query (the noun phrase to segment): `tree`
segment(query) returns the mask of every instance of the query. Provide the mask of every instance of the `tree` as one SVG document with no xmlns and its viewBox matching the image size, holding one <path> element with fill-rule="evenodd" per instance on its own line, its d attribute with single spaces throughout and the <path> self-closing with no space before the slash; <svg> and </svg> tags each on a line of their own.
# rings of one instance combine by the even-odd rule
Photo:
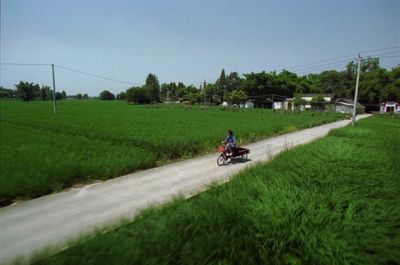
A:
<svg viewBox="0 0 400 265">
<path fill-rule="evenodd" d="M 42 86 L 42 88 L 40 90 L 40 98 L 44 101 L 48 100 L 52 100 L 52 95 L 53 95 L 50 87 L 48 86 Z"/>
<path fill-rule="evenodd" d="M 16 91 L 12 89 L 8 89 L 3 87 L 0 87 L 0 98 L 14 98 L 16 95 Z"/>
<path fill-rule="evenodd" d="M 62 99 L 66 99 L 67 95 L 65 91 L 63 90 L 62 89 L 61 96 L 62 94 Z"/>
<path fill-rule="evenodd" d="M 305 106 L 307 103 L 308 102 L 299 95 L 295 95 L 294 102 L 296 109 L 300 109 L 302 107 L 300 106 Z"/>
<path fill-rule="evenodd" d="M 312 98 L 310 103 L 314 110 L 315 109 L 320 110 L 324 109 L 325 101 L 323 97 L 321 96 L 316 96 Z"/>
<path fill-rule="evenodd" d="M 161 102 L 160 91 L 160 85 L 157 76 L 151 73 L 149 73 L 146 79 L 145 88 L 146 90 L 147 88 L 150 98 L 151 102 Z"/>
<path fill-rule="evenodd" d="M 400 66 L 399 66 L 392 69 L 389 75 L 390 80 L 390 84 L 387 85 L 383 90 L 380 96 L 380 100 L 381 102 L 386 101 L 395 101 L 400 100 Z"/>
<path fill-rule="evenodd" d="M 88 98 L 88 94 L 84 93 L 86 94 L 83 94 L 82 98 L 83 100 L 87 100 Z"/>
<path fill-rule="evenodd" d="M 343 72 L 339 72 L 335 70 L 330 70 L 328 71 L 323 71 L 323 72 L 319 74 L 319 80 L 318 85 L 321 90 L 322 93 L 332 93 L 338 96 L 338 97 L 342 97 L 346 96 L 346 92 L 344 82 L 344 74 Z"/>
<path fill-rule="evenodd" d="M 29 101 L 33 100 L 38 96 L 40 96 L 40 88 L 38 84 L 31 83 L 22 81 L 19 82 L 19 83 L 15 85 L 17 89 L 17 91 L 18 97 L 19 97 L 24 101 Z"/>
<path fill-rule="evenodd" d="M 230 93 L 228 97 L 230 102 L 234 104 L 240 104 L 245 102 L 247 98 L 247 96 L 245 92 L 241 90 L 235 90 Z"/>
<path fill-rule="evenodd" d="M 63 96 L 61 92 L 56 92 L 55 96 L 56 100 L 62 100 L 63 98 Z"/>
<path fill-rule="evenodd" d="M 360 82 L 359 93 L 360 102 L 364 103 L 373 104 L 379 104 L 382 98 L 381 93 L 389 86 L 391 82 L 389 74 L 386 69 L 379 68 L 379 69 L 372 71 L 367 72 L 362 74 L 362 81 Z"/>
<path fill-rule="evenodd" d="M 107 90 L 102 91 L 99 95 L 99 98 L 102 100 L 115 100 L 115 95 L 109 91 Z"/>
<path fill-rule="evenodd" d="M 223 70 L 222 68 L 219 79 L 216 81 L 215 86 L 215 92 L 219 98 L 218 103 L 222 103 L 224 101 L 224 97 L 227 91 L 227 82 L 225 72 L 224 68 Z"/>
<path fill-rule="evenodd" d="M 176 89 L 176 95 L 178 99 L 183 99 L 186 94 L 186 87 L 184 83 L 180 82 L 179 82 Z"/>
<path fill-rule="evenodd" d="M 142 87 L 133 87 L 129 88 L 126 92 L 127 100 L 127 102 L 133 102 L 139 104 L 148 104 L 152 102 L 151 99 L 151 95 L 150 97 L 149 90 L 144 86 Z"/>
<path fill-rule="evenodd" d="M 203 89 L 203 93 L 206 101 L 212 104 L 217 102 L 216 87 L 214 84 L 208 83 Z"/>
<path fill-rule="evenodd" d="M 241 88 L 241 84 L 242 80 L 237 72 L 231 72 L 226 79 L 226 88 L 228 92 L 232 92 L 233 91 Z"/>
<path fill-rule="evenodd" d="M 83 99 L 83 95 L 80 93 L 79 93 L 75 95 L 75 98 L 79 100 L 82 100 Z"/>
<path fill-rule="evenodd" d="M 121 93 L 117 94 L 116 99 L 119 100 L 126 100 L 127 99 L 126 94 L 126 92 L 119 92 Z"/>
</svg>

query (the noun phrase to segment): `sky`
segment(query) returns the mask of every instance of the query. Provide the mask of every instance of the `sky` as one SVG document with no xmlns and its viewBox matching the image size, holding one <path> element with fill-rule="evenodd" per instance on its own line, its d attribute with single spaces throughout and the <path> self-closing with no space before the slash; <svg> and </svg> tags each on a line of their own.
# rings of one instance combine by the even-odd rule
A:
<svg viewBox="0 0 400 265">
<path fill-rule="evenodd" d="M 389 69 L 400 64 L 400 42 L 400 0 L 253 0 L 249 1 L 225 0 L 204 0 L 200 1 L 184 0 L 141 0 L 136 1 L 118 0 L 1 0 L 0 53 L 0 86 L 11 88 L 21 80 L 52 86 L 51 64 L 122 81 L 127 83 L 101 79 L 74 72 L 55 66 L 56 90 L 66 90 L 68 95 L 83 93 L 96 96 L 105 89 L 118 93 L 132 86 L 144 84 L 148 72 L 156 74 L 160 83 L 177 82 L 199 86 L 203 81 L 214 82 L 223 68 L 227 73 L 235 71 L 241 74 L 255 72 L 288 69 L 301 74 L 311 71 L 317 72 L 328 69 L 342 69 L 346 64 L 347 57 L 338 62 L 325 66 L 312 65 L 307 68 L 292 68 L 298 66 L 343 56 L 354 56 L 361 51 L 361 56 L 385 54 L 380 65 Z M 5 65 L 5 63 L 40 64 L 44 65 Z M 389 47 L 393 48 L 374 52 L 370 51 Z"/>
</svg>

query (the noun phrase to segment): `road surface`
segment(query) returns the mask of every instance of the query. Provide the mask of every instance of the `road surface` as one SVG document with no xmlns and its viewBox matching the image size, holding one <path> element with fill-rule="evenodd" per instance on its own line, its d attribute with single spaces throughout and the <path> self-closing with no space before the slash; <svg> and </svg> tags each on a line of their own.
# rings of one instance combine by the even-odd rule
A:
<svg viewBox="0 0 400 265">
<path fill-rule="evenodd" d="M 344 120 L 268 139 L 244 146 L 251 150 L 248 161 L 243 161 L 220 167 L 216 164 L 217 153 L 183 161 L 131 174 L 103 182 L 93 184 L 46 196 L 6 207 L 0 209 L 0 264 L 9 264 L 18 258 L 25 259 L 46 247 L 63 247 L 67 241 L 106 225 L 111 224 L 122 218 L 132 218 L 142 209 L 153 205 L 167 202 L 179 195 L 188 197 L 203 191 L 212 183 L 226 181 L 239 171 L 259 161 L 265 161 L 284 150 L 298 145 L 307 143 L 324 136 L 332 129 L 343 127 L 349 124 L 351 120 Z M 358 115 L 358 119 L 368 117 L 368 115 Z"/>
</svg>

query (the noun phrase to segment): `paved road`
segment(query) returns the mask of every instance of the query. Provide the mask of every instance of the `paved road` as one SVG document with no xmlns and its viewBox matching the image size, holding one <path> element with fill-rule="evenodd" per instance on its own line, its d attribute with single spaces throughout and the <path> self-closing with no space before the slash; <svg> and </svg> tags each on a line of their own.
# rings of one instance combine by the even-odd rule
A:
<svg viewBox="0 0 400 265">
<path fill-rule="evenodd" d="M 239 171 L 259 161 L 266 161 L 283 150 L 300 144 L 304 144 L 324 136 L 332 129 L 349 125 L 350 120 L 344 120 L 264 140 L 247 146 L 251 151 L 249 157 L 250 161 L 236 163 L 225 166 L 218 167 L 216 163 L 217 153 L 131 174 L 107 181 L 86 186 L 24 202 L 16 205 L 0 208 L 0 264 L 7 264 L 13 261 L 18 257 L 26 258 L 48 246 L 63 246 L 68 239 L 75 238 L 85 232 L 89 232 L 97 228 L 117 221 L 122 218 L 131 218 L 142 209 L 155 204 L 167 202 L 177 195 L 182 195 L 187 197 L 202 191 L 211 183 L 225 181 Z M 369 115 L 359 115 L 358 118 L 365 118 Z"/>
</svg>

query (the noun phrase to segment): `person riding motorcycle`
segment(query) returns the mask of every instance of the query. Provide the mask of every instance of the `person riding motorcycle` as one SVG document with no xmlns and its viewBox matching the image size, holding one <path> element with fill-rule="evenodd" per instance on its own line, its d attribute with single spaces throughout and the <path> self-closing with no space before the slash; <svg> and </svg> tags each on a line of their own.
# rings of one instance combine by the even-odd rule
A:
<svg viewBox="0 0 400 265">
<path fill-rule="evenodd" d="M 233 149 L 236 148 L 236 139 L 234 135 L 233 136 L 233 132 L 230 128 L 228 131 L 228 136 L 225 141 L 224 143 L 226 144 L 225 149 L 227 153 L 228 156 L 231 156 L 233 152 Z"/>
</svg>

